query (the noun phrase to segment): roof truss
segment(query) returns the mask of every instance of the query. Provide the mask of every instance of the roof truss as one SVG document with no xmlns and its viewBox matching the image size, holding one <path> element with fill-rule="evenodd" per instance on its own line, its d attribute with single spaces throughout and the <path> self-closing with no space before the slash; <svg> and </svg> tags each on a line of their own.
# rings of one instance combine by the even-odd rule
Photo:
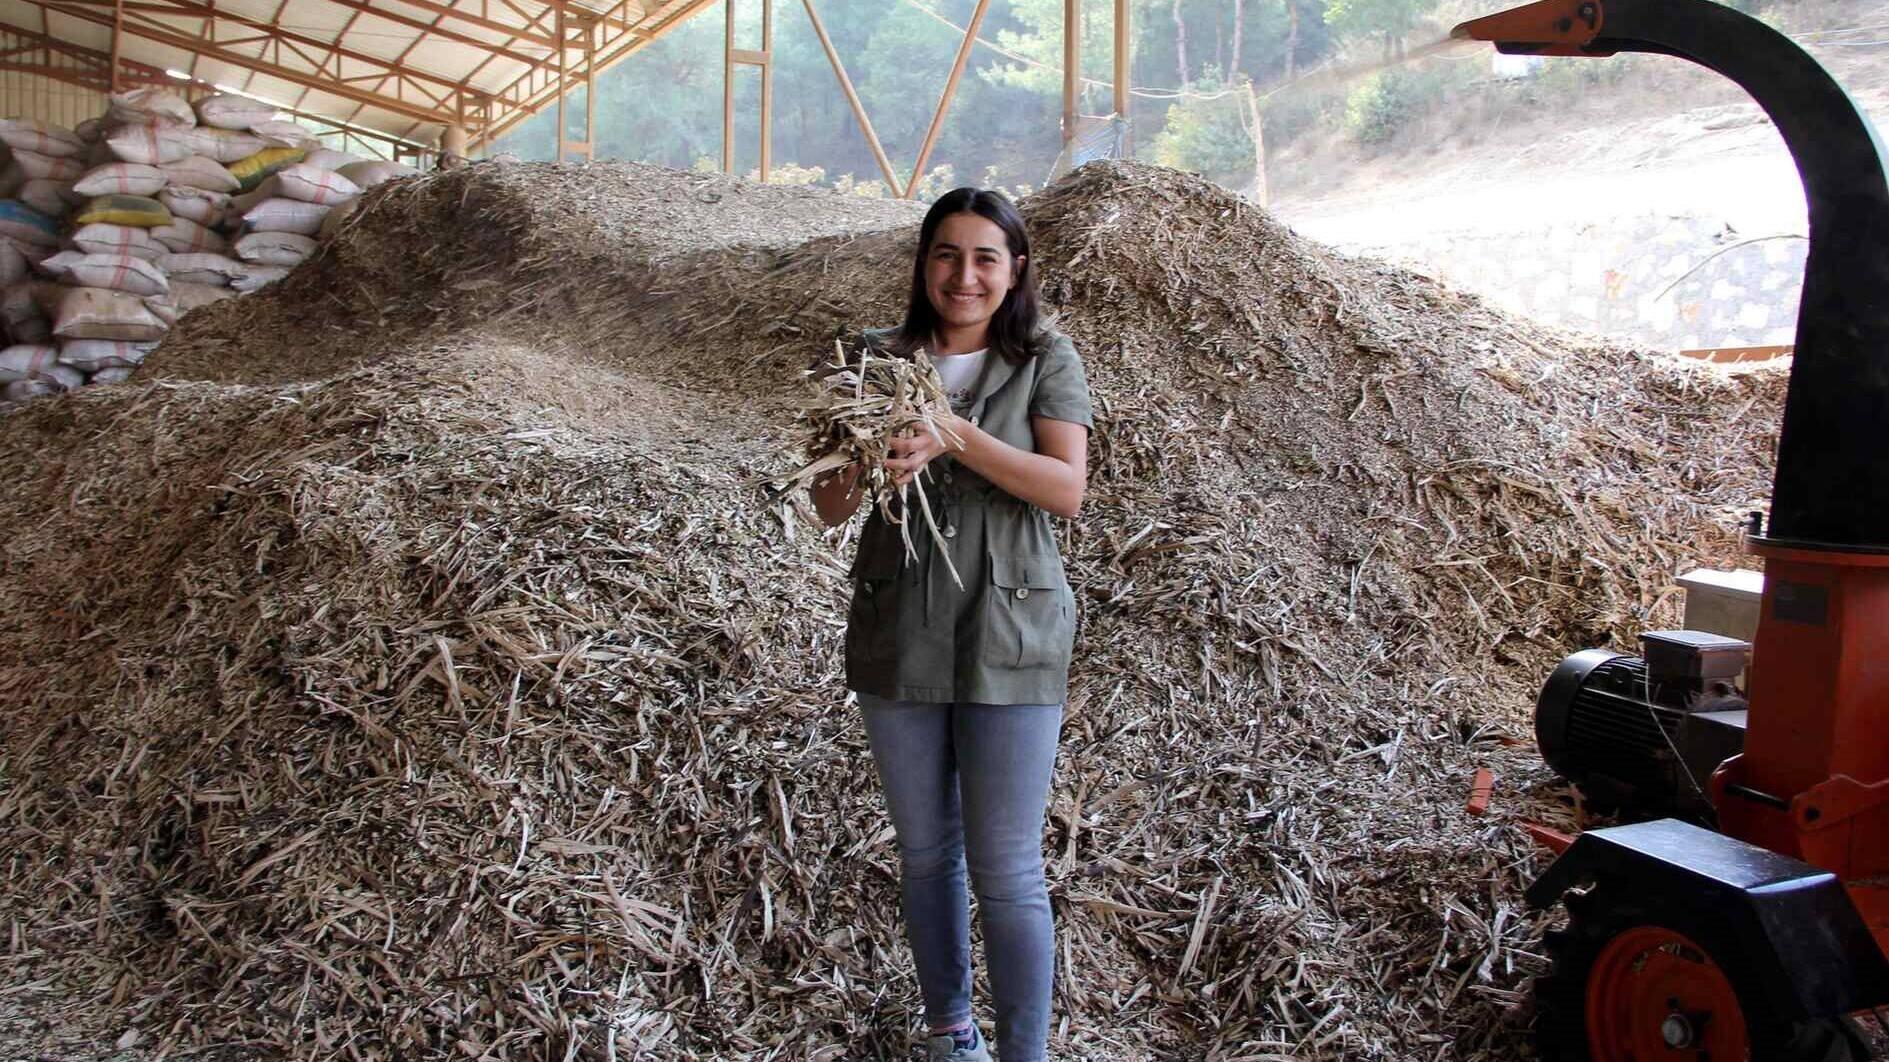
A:
<svg viewBox="0 0 1889 1062">
<path fill-rule="evenodd" d="M 478 143 L 487 143 L 581 84 L 576 74 L 593 75 L 619 62 L 716 1 L 706 0 L 285 0 L 275 8 L 204 0 L 17 0 L 51 18 L 75 20 L 92 28 L 81 40 L 91 43 L 115 32 L 122 38 L 120 78 L 170 84 L 153 44 L 190 56 L 186 71 L 198 78 L 198 58 L 297 87 L 280 101 L 291 109 L 313 107 L 342 122 L 371 122 L 389 131 L 431 140 L 427 126 L 460 126 Z M 32 51 L 0 56 L 8 69 L 25 69 L 48 48 L 84 61 L 57 70 L 62 81 L 81 76 L 89 88 L 110 83 L 111 57 L 106 51 L 59 39 L 59 28 L 46 20 L 38 32 L 0 21 L 0 29 L 32 41 Z M 142 63 L 132 58 L 131 41 L 146 41 Z M 383 42 L 396 32 L 412 35 L 391 48 Z"/>
<path fill-rule="evenodd" d="M 106 52 L 80 46 L 41 33 L 7 25 L 0 25 L 0 70 L 18 70 L 106 94 L 111 88 L 112 57 Z M 285 107 L 290 114 L 375 143 L 390 151 L 419 151 L 423 146 L 387 133 L 348 125 L 328 116 Z M 161 68 L 120 56 L 118 67 L 122 85 L 157 85 L 176 88 L 181 82 Z"/>
</svg>

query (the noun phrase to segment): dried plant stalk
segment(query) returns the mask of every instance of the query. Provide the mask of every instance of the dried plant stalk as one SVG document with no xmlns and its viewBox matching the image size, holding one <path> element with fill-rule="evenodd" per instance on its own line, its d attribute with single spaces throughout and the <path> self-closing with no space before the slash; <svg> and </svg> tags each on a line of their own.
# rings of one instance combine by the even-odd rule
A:
<svg viewBox="0 0 1889 1062">
<path fill-rule="evenodd" d="M 888 522 L 899 527 L 908 558 L 916 559 L 918 553 L 910 535 L 908 486 L 916 497 L 919 512 L 956 585 L 963 588 L 923 486 L 926 469 L 903 485 L 885 465 L 895 436 L 915 428 L 928 433 L 942 445 L 962 443 L 949 427 L 950 405 L 934 363 L 921 351 L 911 359 L 888 356 L 863 346 L 848 352 L 844 343 L 836 340 L 833 361 L 807 372 L 814 393 L 801 409 L 799 420 L 807 427 L 806 451 L 812 457 L 791 474 L 772 480 L 781 484 L 777 496 L 820 484 L 858 465 L 866 503 L 877 506 Z"/>
</svg>

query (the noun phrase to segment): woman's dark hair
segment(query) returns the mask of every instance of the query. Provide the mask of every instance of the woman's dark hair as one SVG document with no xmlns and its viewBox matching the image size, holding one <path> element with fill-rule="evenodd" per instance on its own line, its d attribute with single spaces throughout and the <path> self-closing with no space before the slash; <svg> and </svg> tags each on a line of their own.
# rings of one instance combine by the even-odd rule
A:
<svg viewBox="0 0 1889 1062">
<path fill-rule="evenodd" d="M 999 191 L 960 186 L 935 200 L 923 221 L 913 267 L 910 294 L 905 318 L 889 345 L 892 353 L 908 357 L 933 340 L 940 318 L 926 291 L 926 260 L 937 231 L 945 218 L 962 213 L 975 213 L 996 225 L 1005 235 L 1008 250 L 1021 264 L 1016 280 L 989 322 L 987 347 L 1015 363 L 1036 356 L 1044 348 L 1035 268 L 1025 224 L 1015 206 Z"/>
</svg>

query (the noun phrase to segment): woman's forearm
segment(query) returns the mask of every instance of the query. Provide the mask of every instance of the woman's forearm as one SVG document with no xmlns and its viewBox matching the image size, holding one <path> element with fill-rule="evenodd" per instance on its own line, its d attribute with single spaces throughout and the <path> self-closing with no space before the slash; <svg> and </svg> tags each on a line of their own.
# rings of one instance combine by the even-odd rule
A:
<svg viewBox="0 0 1889 1062">
<path fill-rule="evenodd" d="M 952 448 L 949 452 L 961 462 L 1007 493 L 1057 516 L 1073 518 L 1079 509 L 1086 485 L 1086 469 L 1051 454 L 1026 451 L 1010 445 L 958 417 L 951 425 L 964 445 L 962 450 Z"/>
<path fill-rule="evenodd" d="M 860 485 L 860 467 L 856 464 L 846 466 L 812 488 L 811 492 L 815 508 L 822 521 L 829 527 L 843 523 L 855 513 L 861 503 L 864 492 Z"/>
</svg>

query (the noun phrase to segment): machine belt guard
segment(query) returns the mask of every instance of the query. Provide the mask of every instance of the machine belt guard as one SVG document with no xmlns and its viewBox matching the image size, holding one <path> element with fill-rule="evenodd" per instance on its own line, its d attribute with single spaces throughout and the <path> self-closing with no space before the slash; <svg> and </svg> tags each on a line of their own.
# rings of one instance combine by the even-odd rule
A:
<svg viewBox="0 0 1889 1062">
<path fill-rule="evenodd" d="M 1572 887 L 1602 881 L 1631 895 L 1661 897 L 1695 911 L 1710 911 L 1748 951 L 1739 962 L 1757 973 L 1767 1001 L 1784 1017 L 1803 1019 L 1839 1014 L 1889 1001 L 1889 966 L 1838 877 L 1811 865 L 1675 819 L 1661 820 L 1586 832 L 1525 892 L 1528 903 L 1541 910 L 1555 905 Z"/>
</svg>

